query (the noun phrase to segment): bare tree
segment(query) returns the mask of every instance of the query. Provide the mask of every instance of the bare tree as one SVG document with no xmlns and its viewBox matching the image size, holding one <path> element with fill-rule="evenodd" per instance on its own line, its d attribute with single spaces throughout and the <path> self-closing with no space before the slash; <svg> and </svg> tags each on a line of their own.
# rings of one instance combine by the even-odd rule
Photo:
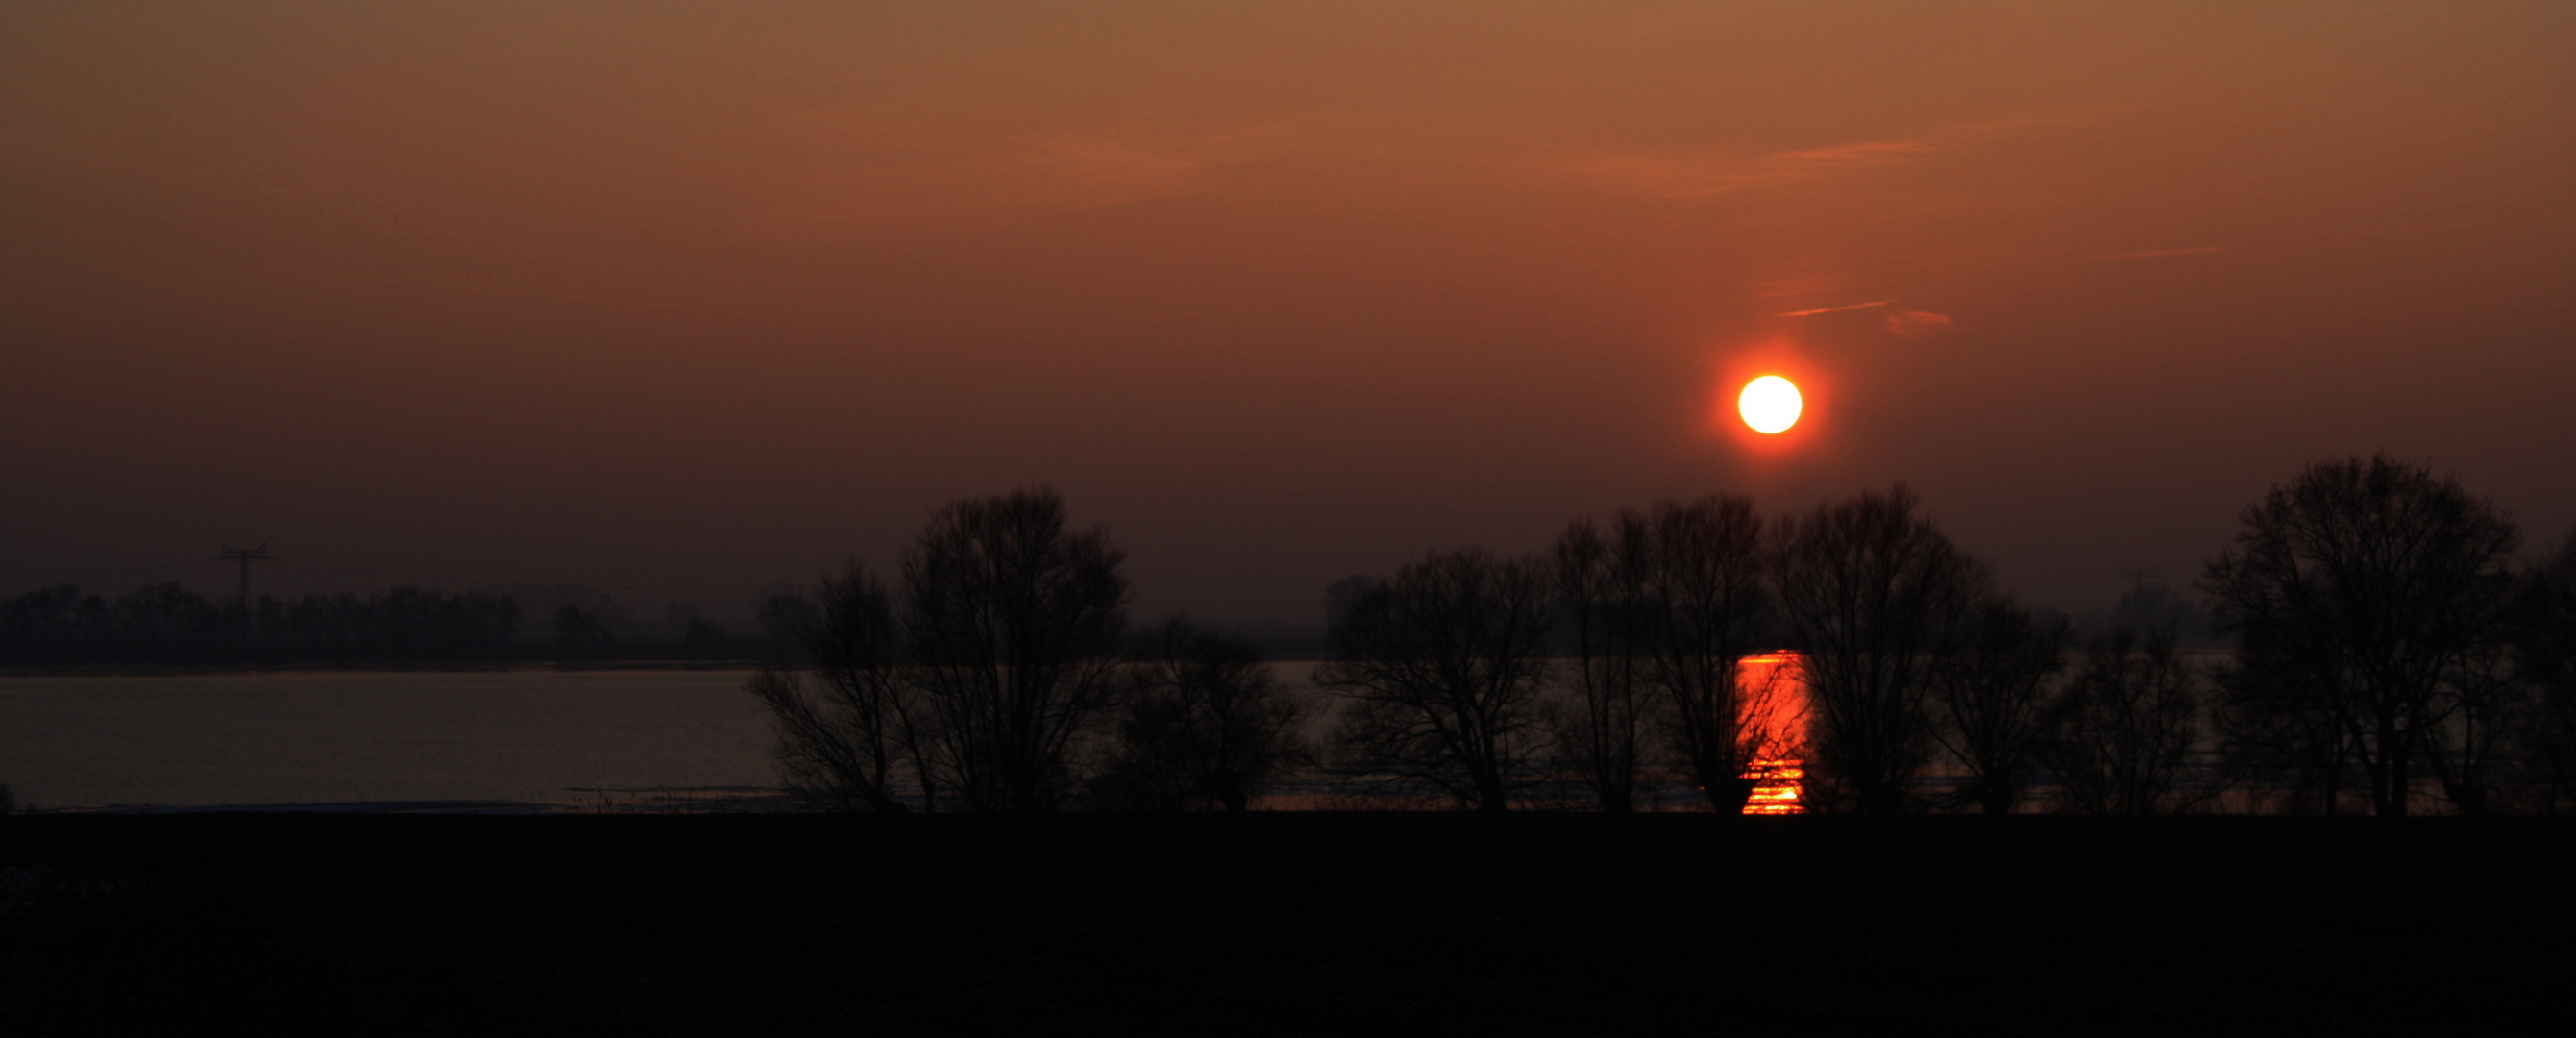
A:
<svg viewBox="0 0 2576 1038">
<path fill-rule="evenodd" d="M 2287 796 L 2286 808 L 2295 812 L 2339 813 L 2347 788 L 2360 783 L 2352 740 L 2332 707 L 2329 692 L 2307 680 L 2306 674 L 2282 660 L 2266 656 L 2239 657 L 2220 665 L 2213 676 L 2218 693 L 2209 710 L 2222 757 L 2233 778 L 2259 797 L 2274 789 Z"/>
<path fill-rule="evenodd" d="M 1972 777 L 1961 798 L 1974 800 L 1988 814 L 2009 814 L 2022 797 L 2025 781 L 2037 767 L 2049 733 L 2054 680 L 2064 668 L 2068 626 L 2064 619 L 2045 619 L 2005 598 L 1992 598 L 1979 605 L 1956 655 L 1933 675 L 1934 698 L 1946 723 L 1935 728 L 1935 735 Z"/>
<path fill-rule="evenodd" d="M 1232 812 L 1246 811 L 1252 796 L 1313 756 L 1298 732 L 1307 710 L 1300 699 L 1278 685 L 1258 646 L 1206 632 L 1182 617 L 1172 617 L 1142 637 L 1134 649 L 1115 754 L 1091 786 L 1105 803 L 1133 809 L 1178 810 L 1196 803 L 1210 803 Z"/>
<path fill-rule="evenodd" d="M 2497 644 L 2505 637 L 2513 580 L 2507 563 L 2519 540 L 2514 526 L 2494 505 L 2426 469 L 2381 456 L 2315 464 L 2244 513 L 2235 544 L 2207 565 L 2201 585 L 2218 603 L 2218 627 L 2237 638 L 2236 664 L 2226 684 L 2232 729 L 2299 733 L 2313 745 L 2320 729 L 2332 729 L 2335 755 L 2358 763 L 2368 783 L 2372 808 L 2383 816 L 2409 813 L 2418 763 L 2428 765 L 2462 811 L 2482 810 L 2485 757 L 2476 718 L 2490 706 Z"/>
<path fill-rule="evenodd" d="M 788 786 L 826 802 L 875 810 L 900 810 L 898 772 L 905 772 L 927 811 L 947 792 L 975 811 L 1033 811 L 1051 807 L 1072 781 L 1068 747 L 1112 691 L 1127 586 L 1115 569 L 1123 557 L 1099 531 L 1068 533 L 1060 495 L 1045 488 L 951 503 L 936 514 L 906 558 L 900 602 L 855 562 L 823 581 L 819 616 L 806 621 L 801 638 L 824 688 L 810 695 L 798 673 L 778 665 L 763 669 L 748 687 L 776 716 L 780 737 L 778 759 Z"/>
<path fill-rule="evenodd" d="M 1765 583 L 1763 525 L 1748 498 L 1718 495 L 1691 502 L 1660 501 L 1646 511 L 1624 511 L 1617 522 L 1615 556 L 1625 620 L 1646 681 L 1664 696 L 1672 743 L 1713 808 L 1720 813 L 1740 813 L 1760 780 L 1763 764 L 1788 754 L 1766 723 L 1784 689 L 1774 681 L 1748 688 L 1739 680 L 1738 661 L 1773 645 L 1773 597 Z"/>
<path fill-rule="evenodd" d="M 1026 812 L 1052 809 L 1072 782 L 1068 749 L 1098 708 L 1113 695 L 1128 587 L 1117 569 L 1124 556 L 1100 530 L 1068 531 L 1062 497 L 1051 489 L 1040 488 L 953 503 L 938 511 L 905 559 L 901 618 L 908 640 L 910 672 L 927 704 L 947 783 L 971 810 Z"/>
<path fill-rule="evenodd" d="M 1598 809 L 1613 813 L 1632 812 L 1652 719 L 1652 702 L 1637 678 L 1637 659 L 1623 614 L 1626 602 L 1620 584 L 1621 570 L 1597 527 L 1588 520 L 1577 520 L 1560 536 L 1553 553 L 1556 592 L 1571 655 L 1566 675 L 1574 700 L 1550 720 L 1559 754 L 1576 766 Z"/>
<path fill-rule="evenodd" d="M 763 639 L 781 662 L 807 663 L 807 633 L 822 622 L 821 608 L 814 599 L 803 593 L 788 592 L 770 595 L 760 603 L 757 613 Z"/>
<path fill-rule="evenodd" d="M 1331 633 L 1332 658 L 1315 672 L 1314 681 L 1343 699 L 1343 711 L 1336 728 L 1336 755 L 1345 770 L 1437 790 L 1484 811 L 1501 811 L 1530 778 L 1533 752 L 1541 746 L 1539 693 L 1546 676 L 1549 581 L 1545 565 L 1533 559 L 1498 559 L 1479 548 L 1433 554 L 1402 568 L 1392 579 L 1359 587 L 1344 586 Z"/>
<path fill-rule="evenodd" d="M 2058 775 L 2067 809 L 2095 814 L 2144 815 L 2179 809 L 2195 801 L 2181 786 L 2183 772 L 2199 736 L 2204 680 L 2177 651 L 2175 629 L 2167 625 L 2151 631 L 2142 646 L 2135 631 L 2124 627 L 2093 639 L 2086 652 L 2085 663 L 2060 702 L 2048 757 Z"/>
<path fill-rule="evenodd" d="M 2557 551 L 2525 575 L 2514 635 L 2517 671 L 2536 696 L 2519 745 L 2535 774 L 2543 811 L 2576 810 L 2576 529 L 2571 529 Z"/>
<path fill-rule="evenodd" d="M 576 655 L 586 655 L 603 651 L 614 644 L 615 638 L 602 616 L 603 609 L 584 610 L 577 604 L 565 604 L 556 613 L 553 623 L 556 646 L 559 652 Z"/>
<path fill-rule="evenodd" d="M 1782 520 L 1774 541 L 1773 568 L 1785 638 L 1799 654 L 1808 682 L 1808 804 L 1828 810 L 1847 793 L 1866 814 L 1902 811 L 1934 744 L 1926 698 L 1960 642 L 1964 621 L 1990 581 L 1983 566 L 1956 548 L 1917 508 L 1918 498 L 1901 483 L 1886 495 L 1866 493 L 1842 502 L 1820 505 L 1811 516 Z"/>
<path fill-rule="evenodd" d="M 894 619 L 889 595 L 873 575 L 853 559 L 837 574 L 825 574 L 820 586 L 820 606 L 780 629 L 803 645 L 823 688 L 819 697 L 807 694 L 798 672 L 781 665 L 765 666 L 749 680 L 749 691 L 772 711 L 779 737 L 774 753 L 787 788 L 833 807 L 901 813 L 909 809 L 896 795 L 897 773 L 906 771 L 926 810 L 936 809 L 937 791 L 925 705 L 900 664 L 901 632 Z"/>
<path fill-rule="evenodd" d="M 2445 798 L 2459 814 L 2475 816 L 2490 812 L 2494 793 L 2511 754 L 2518 750 L 2518 737 L 2532 723 L 2529 688 L 2517 678 L 2513 649 L 2506 637 L 2492 637 L 2463 653 L 2442 691 L 2412 725 L 2423 734 L 2425 761 Z"/>
</svg>

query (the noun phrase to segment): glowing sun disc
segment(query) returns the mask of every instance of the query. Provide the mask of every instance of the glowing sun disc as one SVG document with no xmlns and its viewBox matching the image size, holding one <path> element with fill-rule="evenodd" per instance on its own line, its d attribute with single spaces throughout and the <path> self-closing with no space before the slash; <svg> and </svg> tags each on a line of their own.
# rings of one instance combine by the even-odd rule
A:
<svg viewBox="0 0 2576 1038">
<path fill-rule="evenodd" d="M 1767 375 L 1752 380 L 1743 388 L 1738 401 L 1739 413 L 1746 424 L 1757 432 L 1775 434 L 1787 430 L 1798 421 L 1803 409 L 1802 397 L 1794 384 L 1781 376 Z"/>
</svg>

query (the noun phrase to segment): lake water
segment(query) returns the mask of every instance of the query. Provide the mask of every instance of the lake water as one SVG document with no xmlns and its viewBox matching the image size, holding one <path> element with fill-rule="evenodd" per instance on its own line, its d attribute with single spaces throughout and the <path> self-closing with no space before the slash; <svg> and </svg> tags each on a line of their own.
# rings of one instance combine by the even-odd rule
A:
<svg viewBox="0 0 2576 1038">
<path fill-rule="evenodd" d="M 0 775 L 22 803 L 43 810 L 136 810 L 226 807 L 473 811 L 757 809 L 782 805 L 769 755 L 774 738 L 767 713 L 745 691 L 743 670 L 519 670 L 450 672 L 384 671 L 153 675 L 0 675 Z M 1256 807 L 1450 807 L 1446 800 L 1403 797 L 1353 799 L 1337 789 L 1301 784 L 1259 798 Z M 1650 792 L 1662 809 L 1697 809 L 1701 802 L 1686 782 Z M 1281 685 L 1311 690 L 1312 662 L 1278 663 Z M 1308 736 L 1320 736 L 1327 715 L 1316 713 Z"/>
<path fill-rule="evenodd" d="M 77 676 L 0 676 L 0 775 L 23 803 L 42 809 L 303 805 L 430 806 L 528 810 L 628 805 L 680 796 L 706 796 L 773 785 L 768 716 L 743 690 L 744 671 L 522 671 L 486 672 L 354 672 Z"/>
</svg>

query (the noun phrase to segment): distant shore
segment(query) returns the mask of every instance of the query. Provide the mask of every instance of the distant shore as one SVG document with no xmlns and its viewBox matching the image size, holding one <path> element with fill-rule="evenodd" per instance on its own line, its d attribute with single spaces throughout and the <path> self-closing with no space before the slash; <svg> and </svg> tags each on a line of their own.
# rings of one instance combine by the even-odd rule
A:
<svg viewBox="0 0 2576 1038">
<path fill-rule="evenodd" d="M 0 677 L 159 676 L 194 676 L 240 674 L 304 674 L 346 672 L 377 673 L 413 672 L 606 671 L 708 671 L 751 670 L 773 661 L 758 658 L 723 659 L 566 659 L 258 664 L 118 664 L 23 666 L 0 666 Z M 1303 666 L 1320 662 L 1319 658 L 1295 657 L 1270 660 L 1274 665 Z"/>
<path fill-rule="evenodd" d="M 368 662 L 336 663 L 161 665 L 115 664 L 0 667 L 0 677 L 127 676 L 181 676 L 276 673 L 389 672 L 610 671 L 684 671 L 749 670 L 765 662 L 755 658 L 700 660 L 536 660 Z"/>
</svg>

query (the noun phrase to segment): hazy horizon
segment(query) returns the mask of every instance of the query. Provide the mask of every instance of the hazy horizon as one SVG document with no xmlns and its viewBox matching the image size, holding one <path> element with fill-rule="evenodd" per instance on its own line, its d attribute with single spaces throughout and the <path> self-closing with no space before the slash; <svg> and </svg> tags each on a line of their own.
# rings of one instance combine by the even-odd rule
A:
<svg viewBox="0 0 2576 1038">
<path fill-rule="evenodd" d="M 853 556 L 887 566 L 943 502 L 1044 482 L 1128 551 L 1136 614 L 1315 623 L 1329 582 L 1458 545 L 1533 551 L 1575 517 L 1723 491 L 1752 495 L 1767 516 L 1906 481 L 1950 534 L 2028 601 L 2077 613 L 2106 606 L 2142 567 L 2181 589 L 2233 533 L 2239 510 L 2313 461 L 2384 451 L 2456 476 L 2521 521 L 2528 558 L 2576 527 L 2576 408 L 2576 8 L 2563 5 L 2237 7 L 1506 5 L 727 6 L 623 4 L 387 6 L 248 4 L 0 9 L 0 315 L 14 364 L 0 394 L 0 455 L 16 506 L 0 512 L 0 593 L 66 580 L 111 594 L 155 578 L 228 593 L 216 545 L 269 545 L 260 592 L 576 583 L 720 609 Z M 1810 410 L 1791 442 L 1757 444 L 1721 411 L 1745 376 L 1775 370 L 1800 379 Z"/>
</svg>

